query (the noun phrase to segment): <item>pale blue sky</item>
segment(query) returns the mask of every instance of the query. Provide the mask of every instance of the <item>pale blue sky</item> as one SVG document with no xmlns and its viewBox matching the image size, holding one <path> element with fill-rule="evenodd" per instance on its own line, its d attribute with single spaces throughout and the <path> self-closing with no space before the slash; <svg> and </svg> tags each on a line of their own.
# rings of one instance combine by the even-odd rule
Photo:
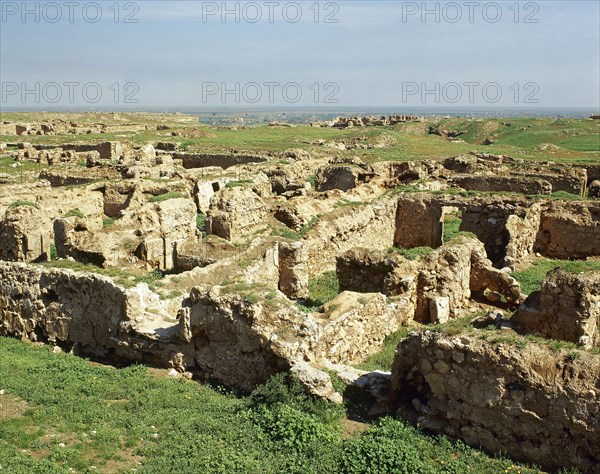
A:
<svg viewBox="0 0 600 474">
<path fill-rule="evenodd" d="M 600 4 L 599 0 L 519 2 L 520 18 L 516 23 L 514 1 L 500 1 L 502 17 L 496 24 L 484 20 L 483 3 L 475 7 L 472 24 L 466 2 L 455 2 L 462 8 L 462 19 L 453 23 L 428 15 L 423 23 L 419 13 L 408 15 L 415 8 L 420 9 L 422 2 L 378 1 L 337 1 L 338 12 L 325 2 L 319 2 L 320 22 L 314 23 L 314 1 L 299 2 L 303 17 L 297 24 L 285 21 L 282 10 L 285 5 L 289 16 L 297 10 L 284 1 L 273 7 L 274 23 L 268 22 L 269 4 L 257 1 L 264 19 L 254 24 L 244 20 L 257 12 L 248 8 L 238 23 L 231 14 L 223 24 L 219 13 L 203 18 L 203 13 L 222 8 L 222 2 L 138 0 L 137 23 L 123 23 L 125 14 L 135 11 L 125 2 L 119 2 L 120 22 L 114 22 L 115 0 L 100 1 L 103 18 L 96 23 L 85 22 L 82 9 L 91 2 L 81 1 L 74 9 L 74 21 L 69 23 L 68 8 L 61 0 L 62 19 L 56 23 L 44 21 L 58 13 L 55 9 L 40 10 L 39 24 L 32 13 L 22 20 L 23 2 L 0 1 L 4 17 L 0 25 L 0 78 L 3 89 L 2 106 L 49 107 L 56 92 L 51 86 L 37 97 L 34 93 L 21 97 L 18 89 L 55 82 L 61 85 L 62 98 L 56 105 L 69 105 L 66 82 L 99 83 L 103 97 L 94 105 L 109 106 L 115 105 L 113 84 L 136 83 L 140 90 L 128 89 L 141 107 L 220 106 L 253 105 L 245 99 L 256 97 L 256 88 L 248 87 L 245 95 L 228 94 L 224 101 L 219 93 L 203 97 L 202 90 L 210 92 L 205 83 L 227 84 L 231 88 L 251 82 L 260 83 L 263 99 L 257 105 L 269 105 L 266 82 L 297 83 L 301 87 L 302 99 L 294 105 L 315 105 L 314 82 L 322 89 L 317 104 L 324 104 L 325 84 L 334 82 L 339 88 L 333 97 L 339 106 L 450 105 L 457 92 L 456 86 L 441 87 L 450 82 L 459 83 L 463 98 L 453 105 L 490 105 L 479 86 L 474 86 L 474 103 L 469 103 L 467 82 L 499 84 L 503 96 L 496 105 L 534 107 L 600 107 Z M 434 93 L 422 98 L 419 91 L 424 83 L 432 89 L 440 82 L 439 104 Z M 287 105 L 281 87 L 274 87 L 274 105 Z M 80 86 L 75 88 L 74 105 L 93 105 L 84 99 Z M 440 12 L 448 17 L 457 15 L 446 2 L 438 2 Z M 323 23 L 325 14 L 333 12 L 337 23 Z M 522 103 L 528 92 L 538 103 Z M 532 14 L 537 23 L 524 23 L 527 14 Z M 515 103 L 515 83 L 519 83 L 520 95 Z M 496 86 L 488 90 L 488 100 L 496 93 Z M 116 105 L 124 106 L 122 90 Z M 428 8 L 435 9 L 436 2 L 429 2 Z M 28 2 L 28 8 L 35 9 L 35 2 Z M 96 12 L 89 6 L 88 17 Z M 493 7 L 485 13 L 496 14 Z"/>
</svg>

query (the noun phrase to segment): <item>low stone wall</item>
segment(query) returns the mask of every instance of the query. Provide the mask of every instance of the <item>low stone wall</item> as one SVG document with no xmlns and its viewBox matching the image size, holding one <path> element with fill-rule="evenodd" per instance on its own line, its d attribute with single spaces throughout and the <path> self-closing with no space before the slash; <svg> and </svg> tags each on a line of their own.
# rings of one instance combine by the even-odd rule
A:
<svg viewBox="0 0 600 474">
<path fill-rule="evenodd" d="M 535 245 L 534 250 L 549 258 L 561 258 L 565 259 L 582 258 L 600 255 L 600 203 L 554 202 L 549 204 L 542 210 L 541 222 Z"/>
<path fill-rule="evenodd" d="M 536 178 L 547 181 L 552 185 L 552 192 L 564 191 L 575 195 L 582 196 L 585 194 L 587 179 L 587 173 L 585 169 L 573 169 L 571 170 L 562 170 L 561 174 L 529 173 L 526 175 Z M 569 171 L 572 175 L 568 175 Z"/>
<path fill-rule="evenodd" d="M 108 278 L 99 275 L 78 273 L 68 270 L 47 268 L 19 263 L 0 262 L 0 334 L 61 345 L 67 349 L 71 348 L 77 353 L 90 356 L 141 362 L 168 367 L 173 356 L 179 351 L 180 339 L 177 331 L 171 336 L 163 335 L 159 340 L 154 332 L 143 328 L 162 325 L 170 318 L 159 298 L 144 285 L 129 289 L 118 286 Z M 177 329 L 177 323 L 173 317 L 171 325 Z"/>
<path fill-rule="evenodd" d="M 547 469 L 577 468 L 585 472 L 597 472 L 600 464 L 600 402 L 598 396 L 600 384 L 600 357 L 585 352 L 574 358 L 568 357 L 568 350 L 553 351 L 547 346 L 531 344 L 522 349 L 510 344 L 489 342 L 474 336 L 449 336 L 427 331 L 412 334 L 398 346 L 392 369 L 392 394 L 400 410 L 410 415 L 423 428 L 464 440 L 468 444 L 496 453 L 506 454 L 515 459 L 536 463 Z"/>
<path fill-rule="evenodd" d="M 336 363 L 359 362 L 380 349 L 386 336 L 398 330 L 414 311 L 409 302 L 404 300 L 388 303 L 384 295 L 376 293 L 367 294 L 344 292 L 327 304 L 322 313 L 307 314 L 302 312 L 279 294 L 271 295 L 267 289 L 242 285 L 229 288 L 216 286 L 206 292 L 200 289 L 193 289 L 181 312 L 180 320 L 189 344 L 183 349 L 187 366 L 196 368 L 202 374 L 230 386 L 251 390 L 277 372 L 284 371 L 302 361 L 316 364 L 324 357 Z"/>
<path fill-rule="evenodd" d="M 219 167 L 226 169 L 236 165 L 254 163 L 261 163 L 267 161 L 267 159 L 261 156 L 229 154 L 230 155 L 220 154 L 199 154 L 173 153 L 173 158 L 182 160 L 184 168 L 189 169 L 211 167 Z"/>
<path fill-rule="evenodd" d="M 308 261 L 309 276 L 314 277 L 326 271 L 335 270 L 337 256 L 341 253 L 356 247 L 368 247 L 372 249 L 387 249 L 393 246 L 396 229 L 396 214 L 397 204 L 394 198 L 385 198 L 375 201 L 369 205 L 354 207 L 343 207 L 336 210 L 320 219 L 306 236 L 307 245 L 309 254 Z"/>
<path fill-rule="evenodd" d="M 527 332 L 553 339 L 573 342 L 587 347 L 600 346 L 600 272 L 596 272 L 584 274 L 572 274 L 558 268 L 549 273 L 544 280 L 541 291 L 531 294 L 517 312 L 512 316 L 512 320 L 523 330 Z"/>
<path fill-rule="evenodd" d="M 99 153 L 101 159 L 112 160 L 119 159 L 123 154 L 123 147 L 120 142 L 104 142 L 96 144 L 73 144 L 51 145 L 40 145 L 36 144 L 32 146 L 38 150 L 51 150 L 58 147 L 62 148 L 64 150 L 71 150 L 77 152 L 86 152 L 95 151 Z"/>
<path fill-rule="evenodd" d="M 589 185 L 592 181 L 600 180 L 600 164 L 590 164 L 586 165 L 582 165 L 587 171 L 588 180 L 587 181 Z"/>
<path fill-rule="evenodd" d="M 458 203 L 463 210 L 462 221 L 460 227 L 460 231 L 471 232 L 476 235 L 478 239 L 484 243 L 488 257 L 495 263 L 503 261 L 506 254 L 506 249 L 510 239 L 510 235 L 507 226 L 507 222 L 511 215 L 515 215 L 519 212 L 519 208 L 516 204 L 509 201 L 489 199 L 480 201 L 474 200 L 463 205 L 459 201 Z"/>
<path fill-rule="evenodd" d="M 110 340 L 118 336 L 120 323 L 126 320 L 127 298 L 124 291 L 105 278 L 94 275 L 78 275 L 70 272 L 12 263 L 0 262 L 0 306 L 2 334 L 19 336 L 33 340 L 40 339 L 60 343 L 77 343 L 84 347 L 87 346 L 95 352 L 102 351 L 115 346 L 115 341 Z"/>
<path fill-rule="evenodd" d="M 550 195 L 553 190 L 551 183 L 545 179 L 541 179 L 516 176 L 453 176 L 449 181 L 451 185 L 459 187 L 468 190 L 487 192 L 515 192 L 529 195 L 542 194 Z"/>
<path fill-rule="evenodd" d="M 97 168 L 78 168 L 80 167 L 67 170 L 60 170 L 44 169 L 39 175 L 39 179 L 49 181 L 52 187 L 60 187 L 77 185 L 91 183 L 95 181 L 106 180 L 118 180 L 122 179 L 122 174 L 114 168 L 107 167 Z"/>
</svg>

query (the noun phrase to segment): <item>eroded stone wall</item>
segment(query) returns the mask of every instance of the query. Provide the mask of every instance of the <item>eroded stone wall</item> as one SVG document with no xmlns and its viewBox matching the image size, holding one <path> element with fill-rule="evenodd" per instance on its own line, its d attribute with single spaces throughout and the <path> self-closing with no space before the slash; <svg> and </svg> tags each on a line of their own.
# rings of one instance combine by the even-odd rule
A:
<svg viewBox="0 0 600 474">
<path fill-rule="evenodd" d="M 525 302 L 513 316 L 512 320 L 523 330 L 548 338 L 573 342 L 587 347 L 600 346 L 600 272 L 595 272 L 584 274 L 572 274 L 558 268 L 549 273 L 544 280 L 541 291 L 532 293 Z"/>
<path fill-rule="evenodd" d="M 458 438 L 475 447 L 482 447 L 490 452 L 507 454 L 513 458 L 539 464 L 547 469 L 570 468 L 574 467 L 594 474 L 600 465 L 600 357 L 582 352 L 578 358 L 568 357 L 568 350 L 553 351 L 547 346 L 530 344 L 523 348 L 506 343 L 489 342 L 476 336 L 450 336 L 427 331 L 412 334 L 398 346 L 392 369 L 392 392 L 398 407 L 411 415 L 421 427 Z"/>
<path fill-rule="evenodd" d="M 548 204 L 542 211 L 540 227 L 535 244 L 534 250 L 549 258 L 560 258 L 564 259 L 581 258 L 600 255 L 600 204 L 596 203 L 562 202 Z"/>
<path fill-rule="evenodd" d="M 306 237 L 309 254 L 308 263 L 309 273 L 311 277 L 330 270 L 335 270 L 337 256 L 341 253 L 356 247 L 366 247 L 383 250 L 392 247 L 396 230 L 396 201 L 392 198 L 383 198 L 368 205 L 353 207 L 343 207 L 320 219 Z"/>
<path fill-rule="evenodd" d="M 438 205 L 430 196 L 411 195 L 410 197 L 402 197 L 398 198 L 396 220 L 396 226 L 394 238 L 394 245 L 403 248 L 426 247 L 436 248 L 442 245 L 443 225 L 443 211 L 442 206 Z"/>
</svg>

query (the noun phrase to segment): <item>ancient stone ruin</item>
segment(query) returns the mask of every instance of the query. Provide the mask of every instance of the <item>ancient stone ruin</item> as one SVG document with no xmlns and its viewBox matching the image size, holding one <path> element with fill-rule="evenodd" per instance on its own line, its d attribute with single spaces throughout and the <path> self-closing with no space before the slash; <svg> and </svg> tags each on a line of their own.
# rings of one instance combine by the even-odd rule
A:
<svg viewBox="0 0 600 474">
<path fill-rule="evenodd" d="M 2 156 L 29 171 L 3 175 L 0 188 L 0 334 L 51 344 L 72 352 L 105 361 L 140 362 L 249 391 L 279 372 L 292 372 L 312 394 L 339 404 L 349 397 L 333 388 L 332 374 L 370 401 L 369 414 L 398 413 L 430 431 L 447 434 L 469 444 L 552 469 L 575 467 L 592 473 L 600 464 L 600 272 L 549 271 L 539 290 L 525 294 L 517 278 L 519 271 L 540 261 L 563 259 L 578 263 L 600 259 L 600 213 L 598 167 L 546 163 L 477 151 L 432 159 L 365 159 L 347 153 L 380 149 L 357 137 L 332 147 L 319 142 L 282 151 L 184 149 L 171 130 L 194 135 L 197 125 L 192 117 L 155 116 L 149 124 L 135 115 L 96 124 L 50 120 L 37 123 L 4 123 L 0 132 L 14 139 L 1 149 Z M 407 327 L 414 331 L 400 343 L 388 372 L 364 372 L 354 367 L 380 351 L 388 337 Z M 425 119 L 405 115 L 386 117 L 343 117 L 313 126 L 331 128 L 408 125 Z M 157 133 L 154 143 L 92 139 L 69 144 L 69 135 L 143 131 Z M 314 295 L 319 281 L 335 281 L 335 293 L 325 300 Z M 442 141 L 459 135 L 435 126 L 428 134 Z M 381 138 L 381 149 L 395 145 L 396 138 Z M 66 135 L 64 143 L 46 139 Z"/>
</svg>

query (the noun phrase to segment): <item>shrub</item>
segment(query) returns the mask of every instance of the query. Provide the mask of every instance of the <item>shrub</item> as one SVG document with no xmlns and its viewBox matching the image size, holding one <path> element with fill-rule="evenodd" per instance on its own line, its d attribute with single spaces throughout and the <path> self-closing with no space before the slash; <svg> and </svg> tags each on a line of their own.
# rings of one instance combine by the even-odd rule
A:
<svg viewBox="0 0 600 474">
<path fill-rule="evenodd" d="M 429 473 L 433 474 L 437 472 L 431 466 L 426 464 L 421 458 L 422 453 L 417 450 L 411 435 L 411 429 L 400 422 L 389 418 L 383 418 L 376 427 L 369 430 L 360 438 L 351 440 L 345 444 L 342 455 L 340 472 L 351 474 L 360 474 L 364 473 L 381 474 L 393 473 L 404 474 Z"/>
<path fill-rule="evenodd" d="M 49 256 L 51 261 L 54 261 L 58 259 L 56 246 L 53 242 L 49 247 L 50 247 L 50 254 Z"/>
<path fill-rule="evenodd" d="M 163 278 L 164 278 L 164 274 L 160 269 L 156 269 L 146 274 L 135 277 L 134 282 L 135 284 L 142 283 L 146 283 L 151 286 Z"/>
<path fill-rule="evenodd" d="M 260 297 L 254 293 L 250 293 L 245 297 L 245 301 L 250 304 L 256 304 L 260 299 Z"/>
<path fill-rule="evenodd" d="M 336 427 L 344 415 L 344 408 L 323 400 L 314 398 L 308 394 L 296 378 L 284 373 L 280 373 L 273 376 L 264 384 L 259 386 L 253 391 L 248 400 L 249 407 L 254 410 L 258 410 L 261 407 L 273 407 L 277 405 L 285 405 L 293 407 L 302 412 L 313 416 L 320 420 L 324 424 L 329 425 L 332 429 Z"/>
</svg>

